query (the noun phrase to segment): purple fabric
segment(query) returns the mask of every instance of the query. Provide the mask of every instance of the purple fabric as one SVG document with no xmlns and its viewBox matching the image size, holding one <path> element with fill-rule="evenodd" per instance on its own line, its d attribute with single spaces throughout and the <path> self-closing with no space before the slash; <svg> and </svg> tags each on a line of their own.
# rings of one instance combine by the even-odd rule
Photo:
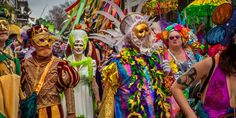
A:
<svg viewBox="0 0 236 118">
<path fill-rule="evenodd" d="M 226 74 L 223 73 L 221 69 L 220 69 L 218 65 L 217 65 L 216 69 L 213 74 L 209 82 L 209 85 L 206 93 L 205 102 L 203 106 L 204 110 L 205 109 L 209 116 L 209 118 L 217 118 L 222 115 L 225 114 L 226 114 L 228 108 L 230 108 L 228 88 L 227 87 Z"/>
</svg>

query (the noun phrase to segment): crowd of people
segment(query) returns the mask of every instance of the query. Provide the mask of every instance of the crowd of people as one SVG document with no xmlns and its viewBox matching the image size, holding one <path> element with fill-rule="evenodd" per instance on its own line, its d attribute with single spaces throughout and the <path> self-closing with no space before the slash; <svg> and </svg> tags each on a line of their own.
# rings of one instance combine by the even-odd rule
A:
<svg viewBox="0 0 236 118">
<path fill-rule="evenodd" d="M 7 18 L 8 16 L 6 8 L 0 14 L 0 118 L 81 118 L 185 118 L 236 118 L 236 86 L 236 58 L 235 54 L 236 48 L 236 29 L 233 24 L 228 24 L 235 20 L 233 16 L 229 21 L 227 26 L 228 30 L 221 30 L 217 25 L 218 30 L 211 31 L 208 37 L 212 36 L 212 42 L 219 38 L 226 40 L 227 45 L 215 54 L 209 56 L 202 52 L 201 44 L 192 30 L 186 26 L 180 24 L 174 23 L 168 26 L 162 31 L 157 33 L 152 30 L 154 22 L 140 12 L 140 4 L 134 12 L 128 11 L 123 14 L 122 10 L 111 1 L 106 1 L 116 9 L 118 15 L 117 19 L 106 14 L 101 11 L 97 13 L 111 20 L 114 26 L 119 28 L 110 27 L 101 32 L 89 32 L 85 29 L 81 28 L 72 28 L 68 36 L 67 40 L 59 38 L 52 34 L 46 26 L 38 24 L 30 27 L 25 32 L 21 34 L 21 40 L 19 40 L 19 34 L 10 33 L 10 25 Z M 102 45 L 97 45 L 93 42 L 100 42 Z"/>
</svg>

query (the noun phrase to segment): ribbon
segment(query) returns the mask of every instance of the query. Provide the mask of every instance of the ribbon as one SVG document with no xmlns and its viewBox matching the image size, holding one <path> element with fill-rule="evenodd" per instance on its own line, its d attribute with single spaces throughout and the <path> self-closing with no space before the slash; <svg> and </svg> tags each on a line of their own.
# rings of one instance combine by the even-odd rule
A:
<svg viewBox="0 0 236 118">
<path fill-rule="evenodd" d="M 86 3 L 86 0 L 82 0 L 81 2 L 80 0 L 80 6 L 76 16 L 76 18 L 72 27 L 73 30 L 75 26 L 77 24 L 78 24 L 83 12 L 84 7 Z"/>
</svg>

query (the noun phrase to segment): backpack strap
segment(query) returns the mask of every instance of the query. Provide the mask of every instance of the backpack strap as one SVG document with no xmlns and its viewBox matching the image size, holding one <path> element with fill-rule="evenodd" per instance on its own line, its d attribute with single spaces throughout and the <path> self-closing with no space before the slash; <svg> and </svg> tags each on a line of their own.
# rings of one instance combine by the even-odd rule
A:
<svg viewBox="0 0 236 118">
<path fill-rule="evenodd" d="M 212 65 L 208 75 L 201 88 L 200 87 L 200 91 L 197 93 L 197 97 L 200 99 L 202 94 L 208 83 L 210 79 L 212 74 L 215 67 L 215 59 L 216 58 L 212 57 Z"/>
</svg>

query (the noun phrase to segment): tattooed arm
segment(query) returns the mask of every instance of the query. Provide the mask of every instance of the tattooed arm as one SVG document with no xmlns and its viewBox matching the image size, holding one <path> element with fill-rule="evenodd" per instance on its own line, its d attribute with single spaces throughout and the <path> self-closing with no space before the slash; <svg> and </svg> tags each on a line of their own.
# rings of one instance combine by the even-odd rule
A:
<svg viewBox="0 0 236 118">
<path fill-rule="evenodd" d="M 195 80 L 197 75 L 197 71 L 195 67 L 190 68 L 185 74 L 184 74 L 179 78 L 177 79 L 177 83 L 185 87 L 187 87 Z"/>
<path fill-rule="evenodd" d="M 185 73 L 179 78 L 175 82 L 172 86 L 171 89 L 171 91 L 175 99 L 180 107 L 184 112 L 187 116 L 189 118 L 197 118 L 197 116 L 195 114 L 192 110 L 187 101 L 185 97 L 184 98 L 183 90 L 189 86 L 195 81 L 201 80 L 205 81 L 204 80 L 207 76 L 210 69 L 211 68 L 212 60 L 211 58 L 206 58 L 206 59 L 196 64 Z"/>
</svg>

